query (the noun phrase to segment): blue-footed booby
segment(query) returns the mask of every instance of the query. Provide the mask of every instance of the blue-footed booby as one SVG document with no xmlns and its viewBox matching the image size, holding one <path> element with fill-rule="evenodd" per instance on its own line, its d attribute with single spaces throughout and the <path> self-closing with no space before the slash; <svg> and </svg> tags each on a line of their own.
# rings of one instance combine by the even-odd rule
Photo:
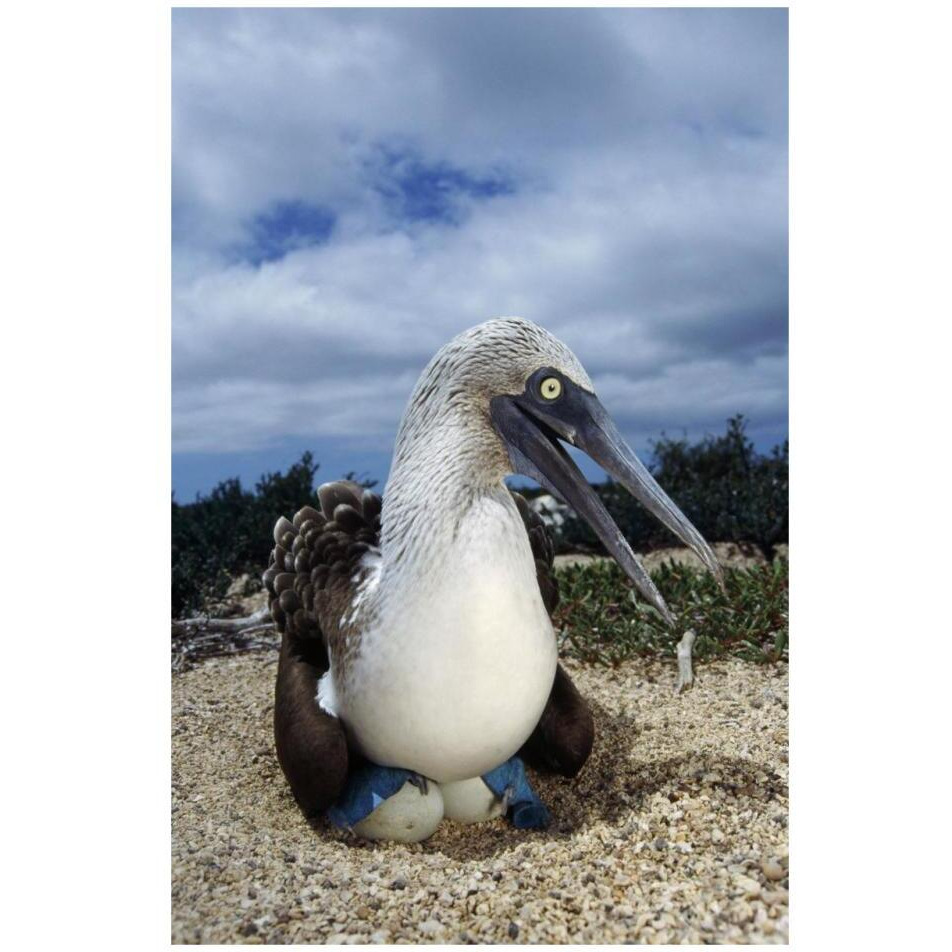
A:
<svg viewBox="0 0 952 952">
<path fill-rule="evenodd" d="M 550 618 L 558 597 L 551 540 L 540 517 L 503 483 L 510 474 L 529 476 L 584 517 L 639 591 L 670 624 L 675 620 L 643 567 L 562 444 L 583 450 L 693 550 L 719 579 L 720 570 L 712 550 L 624 442 L 575 354 L 546 330 L 524 319 L 502 317 L 466 330 L 440 349 L 419 377 L 400 424 L 384 499 L 348 481 L 319 487 L 320 511 L 309 506 L 275 525 L 271 563 L 264 575 L 275 623 L 282 633 L 274 718 L 277 753 L 295 799 L 307 816 L 322 814 L 368 838 L 419 840 L 430 834 L 443 817 L 466 821 L 508 813 L 517 826 L 543 826 L 547 815 L 526 781 L 522 761 L 572 777 L 581 769 L 593 746 L 594 726 L 590 709 L 558 662 L 556 638 Z"/>
</svg>

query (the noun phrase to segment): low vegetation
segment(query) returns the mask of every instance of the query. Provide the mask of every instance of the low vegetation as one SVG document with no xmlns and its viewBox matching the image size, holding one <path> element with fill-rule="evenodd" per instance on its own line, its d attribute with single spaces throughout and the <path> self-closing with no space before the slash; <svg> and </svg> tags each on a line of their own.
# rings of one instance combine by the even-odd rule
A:
<svg viewBox="0 0 952 952">
<path fill-rule="evenodd" d="M 722 655 L 760 662 L 775 661 L 787 658 L 788 630 L 788 564 L 786 558 L 776 558 L 771 564 L 744 569 L 725 569 L 725 591 L 721 591 L 708 572 L 668 562 L 650 575 L 679 621 L 675 629 L 668 628 L 654 608 L 641 599 L 635 600 L 631 584 L 614 562 L 604 561 L 565 567 L 559 571 L 560 602 L 554 621 L 561 634 L 563 652 L 586 661 L 614 665 L 635 655 L 662 653 L 671 657 L 682 634 L 689 628 L 695 630 L 694 657 L 701 658 Z"/>
</svg>

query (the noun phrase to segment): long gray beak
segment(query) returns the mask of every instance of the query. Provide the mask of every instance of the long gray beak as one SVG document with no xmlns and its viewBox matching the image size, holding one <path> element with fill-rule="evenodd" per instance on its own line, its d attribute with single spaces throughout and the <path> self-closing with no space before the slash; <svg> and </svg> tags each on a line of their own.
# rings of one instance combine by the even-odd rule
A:
<svg viewBox="0 0 952 952">
<path fill-rule="evenodd" d="M 560 376 L 563 391 L 556 401 L 543 401 L 531 378 L 525 394 L 497 396 L 491 400 L 491 415 L 496 429 L 505 440 L 514 472 L 530 477 L 561 498 L 589 523 L 598 538 L 645 598 L 657 609 L 670 626 L 676 622 L 662 597 L 599 498 L 560 443 L 561 438 L 579 448 L 601 466 L 683 542 L 694 551 L 723 587 L 723 573 L 710 546 L 662 489 L 620 435 L 614 423 L 596 396 Z"/>
</svg>

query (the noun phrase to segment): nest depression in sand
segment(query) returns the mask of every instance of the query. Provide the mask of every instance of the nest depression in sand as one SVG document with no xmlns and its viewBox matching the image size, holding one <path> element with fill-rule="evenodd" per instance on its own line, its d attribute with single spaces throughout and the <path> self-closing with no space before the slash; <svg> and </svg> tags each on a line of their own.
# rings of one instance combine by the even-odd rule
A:
<svg viewBox="0 0 952 952">
<path fill-rule="evenodd" d="M 268 653 L 210 660 L 173 677 L 172 941 L 184 943 L 391 942 L 787 942 L 787 665 L 762 666 L 722 660 L 698 666 L 696 688 L 684 695 L 674 694 L 675 663 L 638 659 L 610 669 L 565 662 L 576 683 L 594 705 L 597 735 L 592 757 L 575 780 L 532 774 L 533 783 L 555 818 L 546 833 L 515 830 L 501 820 L 473 827 L 444 823 L 431 839 L 419 845 L 369 844 L 335 831 L 322 821 L 309 826 L 295 806 L 275 758 L 271 724 L 276 655 Z"/>
</svg>

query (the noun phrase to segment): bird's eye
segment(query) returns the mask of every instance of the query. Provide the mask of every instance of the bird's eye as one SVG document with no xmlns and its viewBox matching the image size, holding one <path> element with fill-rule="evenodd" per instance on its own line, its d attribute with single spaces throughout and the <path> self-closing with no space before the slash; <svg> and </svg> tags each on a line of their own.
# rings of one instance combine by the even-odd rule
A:
<svg viewBox="0 0 952 952">
<path fill-rule="evenodd" d="M 561 395 L 562 389 L 561 381 L 555 377 L 548 377 L 542 380 L 539 390 L 543 399 L 551 401 L 556 399 Z"/>
</svg>

